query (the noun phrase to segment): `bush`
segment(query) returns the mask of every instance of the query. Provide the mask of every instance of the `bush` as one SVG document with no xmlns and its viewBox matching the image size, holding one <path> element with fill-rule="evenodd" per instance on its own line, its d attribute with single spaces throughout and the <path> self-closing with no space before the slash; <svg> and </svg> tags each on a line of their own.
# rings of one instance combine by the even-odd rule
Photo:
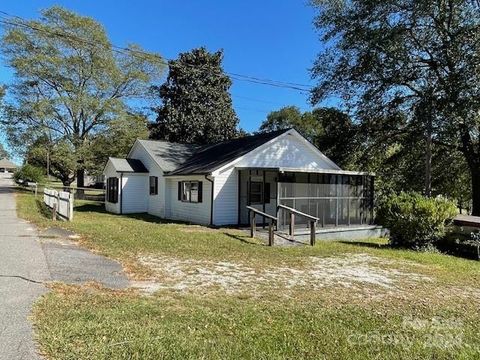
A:
<svg viewBox="0 0 480 360">
<path fill-rule="evenodd" d="M 39 183 L 39 182 L 43 182 L 44 178 L 44 173 L 43 169 L 27 164 L 16 170 L 13 176 L 14 180 L 18 183 L 22 181 L 34 182 Z"/>
<path fill-rule="evenodd" d="M 402 193 L 398 195 L 394 194 L 386 197 L 379 202 L 377 213 L 377 221 L 390 230 L 390 243 L 394 246 L 406 247 L 421 250 L 436 248 L 437 243 L 445 236 L 448 223 L 457 213 L 455 203 L 443 197 L 431 198 L 425 197 L 417 193 Z"/>
</svg>

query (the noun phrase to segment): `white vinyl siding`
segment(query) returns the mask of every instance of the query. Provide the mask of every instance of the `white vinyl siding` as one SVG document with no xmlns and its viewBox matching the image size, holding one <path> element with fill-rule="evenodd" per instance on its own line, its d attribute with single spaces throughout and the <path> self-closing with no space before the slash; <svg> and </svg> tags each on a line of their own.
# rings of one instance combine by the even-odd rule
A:
<svg viewBox="0 0 480 360">
<path fill-rule="evenodd" d="M 160 217 L 165 217 L 165 200 L 167 195 L 166 191 L 165 180 L 162 169 L 159 166 L 150 156 L 142 145 L 137 141 L 136 141 L 129 154 L 129 157 L 140 160 L 142 162 L 149 172 L 149 176 L 154 176 L 158 177 L 158 194 L 149 196 L 146 201 L 148 202 L 147 212 L 152 215 Z M 147 189 L 147 196 L 149 193 L 149 189 Z"/>
<path fill-rule="evenodd" d="M 266 146 L 255 150 L 247 154 L 234 164 L 237 167 L 264 168 L 273 168 L 277 167 L 294 168 L 299 168 L 311 170 L 320 169 L 340 169 L 316 149 L 312 148 L 312 146 L 293 134 L 288 133 L 275 139 Z"/>
<path fill-rule="evenodd" d="M 190 222 L 199 224 L 210 225 L 211 207 L 210 208 L 211 199 L 211 183 L 203 176 L 187 176 L 183 177 L 166 177 L 166 185 L 169 201 L 169 205 L 167 208 L 166 217 L 170 219 Z M 178 182 L 182 181 L 201 181 L 203 194 L 201 203 L 185 202 L 178 200 Z"/>
<path fill-rule="evenodd" d="M 148 208 L 148 174 L 137 174 L 125 173 L 123 176 L 122 188 L 121 197 L 122 207 L 122 214 L 134 213 L 138 213 L 147 212 Z"/>
<path fill-rule="evenodd" d="M 230 168 L 217 175 L 214 179 L 214 225 L 232 225 L 238 223 L 238 171 L 234 168 Z"/>
</svg>

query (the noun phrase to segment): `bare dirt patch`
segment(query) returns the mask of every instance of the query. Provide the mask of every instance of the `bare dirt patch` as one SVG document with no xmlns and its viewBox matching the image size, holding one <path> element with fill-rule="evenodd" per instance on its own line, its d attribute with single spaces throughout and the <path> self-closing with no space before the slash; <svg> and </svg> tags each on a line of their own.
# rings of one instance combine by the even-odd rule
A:
<svg viewBox="0 0 480 360">
<path fill-rule="evenodd" d="M 216 229 L 210 228 L 202 226 L 196 225 L 191 225 L 183 227 L 182 227 L 178 230 L 180 230 L 185 233 L 200 233 L 198 232 L 205 233 L 213 233 L 219 231 Z"/>
<path fill-rule="evenodd" d="M 257 269 L 240 262 L 195 260 L 161 256 L 141 256 L 138 260 L 142 265 L 150 268 L 155 275 L 155 282 L 138 283 L 136 286 L 149 293 L 164 289 L 186 292 L 219 290 L 231 294 L 236 294 L 246 292 L 257 294 L 273 289 L 281 289 L 285 291 L 306 290 L 319 290 L 327 287 L 338 286 L 355 290 L 363 287 L 374 288 L 385 291 L 399 290 L 398 284 L 429 282 L 429 277 L 407 270 L 395 261 L 383 259 L 364 254 L 357 254 L 339 257 L 308 257 L 302 267 L 273 266 Z"/>
</svg>

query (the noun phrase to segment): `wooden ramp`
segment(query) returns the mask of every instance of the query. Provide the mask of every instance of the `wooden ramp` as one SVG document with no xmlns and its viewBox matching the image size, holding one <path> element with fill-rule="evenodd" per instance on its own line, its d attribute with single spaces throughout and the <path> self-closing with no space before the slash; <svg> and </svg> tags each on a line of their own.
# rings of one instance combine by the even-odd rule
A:
<svg viewBox="0 0 480 360">
<path fill-rule="evenodd" d="M 469 227 L 480 228 L 480 217 L 478 216 L 473 216 L 460 214 L 455 217 L 453 221 L 454 225 L 465 227 Z"/>
</svg>

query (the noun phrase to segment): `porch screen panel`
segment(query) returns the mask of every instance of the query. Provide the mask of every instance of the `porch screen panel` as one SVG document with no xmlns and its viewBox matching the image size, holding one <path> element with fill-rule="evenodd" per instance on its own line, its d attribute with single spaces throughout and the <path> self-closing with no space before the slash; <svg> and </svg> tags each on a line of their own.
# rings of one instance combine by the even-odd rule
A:
<svg viewBox="0 0 480 360">
<path fill-rule="evenodd" d="M 358 225 L 371 223 L 373 219 L 373 177 L 365 175 L 310 174 L 302 173 L 285 173 L 279 175 L 280 203 L 319 218 L 318 227 L 324 227 Z M 282 210 L 280 214 L 280 226 L 289 224 L 288 216 L 282 216 Z M 299 216 L 296 222 L 299 226 L 307 223 L 307 219 L 303 219 Z"/>
</svg>

